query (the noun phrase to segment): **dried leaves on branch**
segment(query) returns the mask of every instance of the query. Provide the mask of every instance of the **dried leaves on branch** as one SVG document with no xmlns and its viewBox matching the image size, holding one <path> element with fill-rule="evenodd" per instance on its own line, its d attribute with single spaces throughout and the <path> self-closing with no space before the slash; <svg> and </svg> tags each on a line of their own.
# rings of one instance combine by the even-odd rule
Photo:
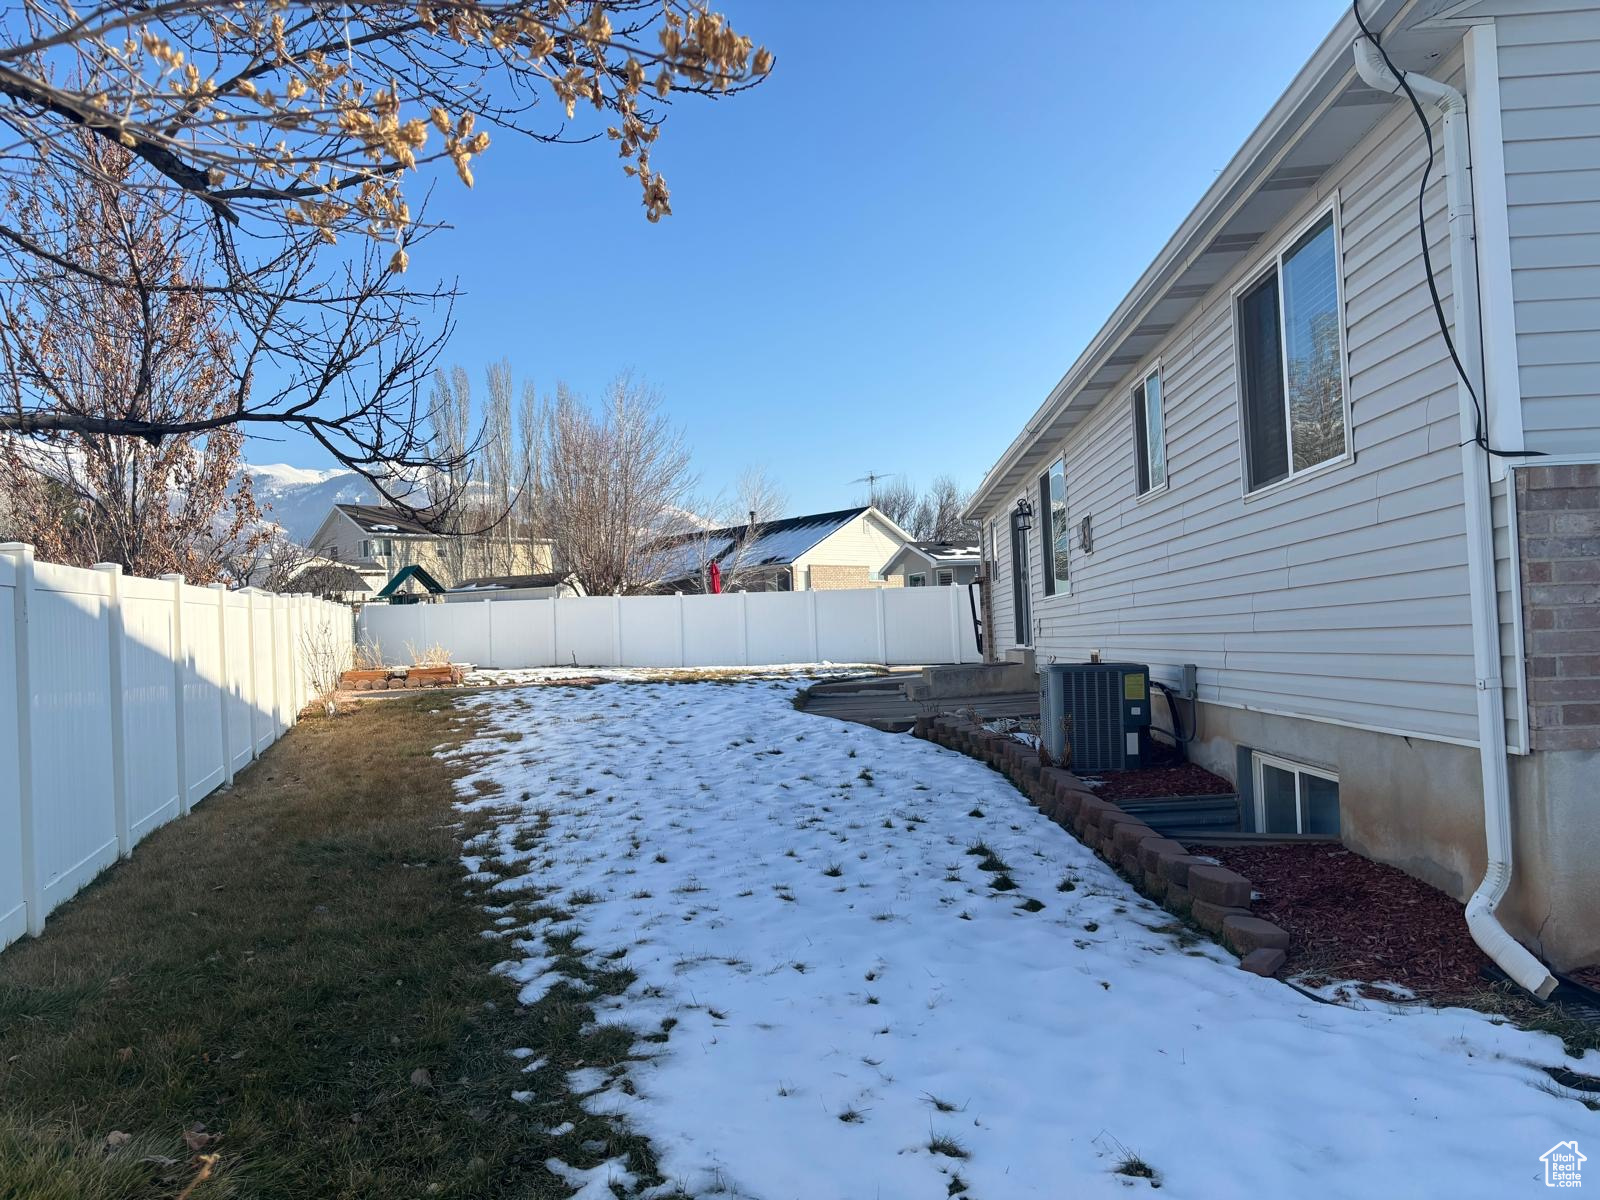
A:
<svg viewBox="0 0 1600 1200">
<path fill-rule="evenodd" d="M 429 225 L 412 188 L 433 163 L 447 167 L 470 187 L 477 160 L 489 150 L 489 126 L 551 143 L 604 134 L 614 140 L 651 221 L 671 211 L 668 189 L 652 158 L 666 106 L 679 93 L 717 95 L 750 86 L 771 68 L 772 57 L 720 17 L 684 0 L 374 2 L 354 7 L 293 0 L 112 0 L 81 10 L 59 0 L 39 0 L 7 10 L 0 54 L 0 121 L 11 134 L 0 154 L 11 190 L 0 224 L 1 287 L 16 294 L 71 275 L 135 293 L 144 285 L 136 271 L 109 271 L 71 237 L 70 219 L 25 221 L 54 211 L 38 199 L 107 180 L 160 204 L 180 228 L 193 276 L 174 288 L 222 297 L 236 338 L 222 410 L 176 422 L 149 408 L 102 414 L 75 409 L 36 373 L 15 380 L 0 428 L 37 437 L 67 431 L 158 439 L 234 423 L 295 425 L 402 505 L 419 472 L 439 467 L 419 388 L 448 329 L 448 288 L 408 289 L 400 281 Z M 127 152 L 130 168 L 115 178 L 104 169 L 106 147 Z M 585 110 L 595 124 L 567 128 Z"/>
</svg>

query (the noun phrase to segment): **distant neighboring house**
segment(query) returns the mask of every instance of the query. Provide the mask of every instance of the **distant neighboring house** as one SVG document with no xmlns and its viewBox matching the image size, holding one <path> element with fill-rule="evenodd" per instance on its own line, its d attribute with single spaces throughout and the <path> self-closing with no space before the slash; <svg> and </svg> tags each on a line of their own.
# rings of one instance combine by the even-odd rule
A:
<svg viewBox="0 0 1600 1200">
<path fill-rule="evenodd" d="M 374 566 L 363 569 L 324 555 L 311 555 L 303 562 L 296 564 L 288 575 L 288 583 L 283 590 L 309 593 L 325 599 L 356 603 L 368 600 L 387 582 L 387 572 Z"/>
<path fill-rule="evenodd" d="M 988 418 L 1019 431 L 972 497 L 966 515 L 982 522 L 993 615 L 986 651 L 1036 662 L 1133 661 L 1180 689 L 1186 663 L 1198 667 L 1196 695 L 1177 703 L 1190 757 L 1236 783 L 1247 828 L 1270 833 L 1332 835 L 1465 901 L 1473 933 L 1500 962 L 1531 963 L 1494 921 L 1559 969 L 1600 961 L 1600 593 L 1600 4 L 1578 0 L 1362 0 L 1361 14 L 1420 95 L 1434 150 L 1423 207 L 1442 312 L 1435 309 L 1419 239 L 1418 190 L 1430 149 L 1416 111 L 1348 11 L 1039 407 L 994 406 Z M 1167 701 L 1156 701 L 1157 723 L 1171 728 Z"/>
<path fill-rule="evenodd" d="M 909 542 L 885 567 L 885 575 L 902 578 L 906 587 L 964 585 L 974 582 L 981 566 L 981 549 L 976 541 L 966 544 L 957 544 L 928 541 Z"/>
<path fill-rule="evenodd" d="M 331 507 L 309 543 L 315 553 L 361 569 L 377 570 L 388 580 L 404 566 L 420 565 L 447 587 L 457 582 L 456 576 L 467 577 L 483 573 L 483 542 L 494 539 L 493 553 L 501 563 L 509 558 L 516 573 L 545 573 L 551 569 L 552 545 L 548 540 L 524 536 L 506 538 L 499 535 L 469 536 L 453 547 L 451 535 L 439 533 L 407 513 L 389 506 L 337 502 Z M 461 561 L 463 569 L 454 568 Z"/>
<path fill-rule="evenodd" d="M 658 591 L 700 591 L 703 575 L 712 560 L 718 563 L 731 590 L 816 590 L 900 586 L 902 581 L 885 573 L 889 562 L 913 539 L 877 508 L 868 506 L 703 531 L 674 540 L 667 552 L 670 560 Z"/>
<path fill-rule="evenodd" d="M 464 580 L 448 590 L 441 598 L 447 603 L 490 600 L 546 599 L 583 596 L 587 595 L 576 575 L 556 572 L 530 574 L 476 577 Z"/>
</svg>

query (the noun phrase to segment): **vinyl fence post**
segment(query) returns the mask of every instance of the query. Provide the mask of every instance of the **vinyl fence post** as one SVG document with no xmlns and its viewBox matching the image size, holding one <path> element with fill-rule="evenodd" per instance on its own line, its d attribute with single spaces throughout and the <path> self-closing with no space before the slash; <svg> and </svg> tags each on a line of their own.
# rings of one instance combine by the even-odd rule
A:
<svg viewBox="0 0 1600 1200">
<path fill-rule="evenodd" d="M 218 643 L 219 661 L 218 676 L 219 698 L 219 732 L 221 740 L 224 781 L 224 786 L 232 786 L 234 779 L 233 757 L 231 748 L 229 708 L 231 688 L 229 677 L 226 586 L 221 583 L 212 583 L 207 586 L 216 599 L 218 616 Z"/>
<path fill-rule="evenodd" d="M 245 593 L 247 598 L 246 615 L 246 638 L 248 667 L 247 676 L 247 693 L 248 739 L 251 761 L 258 759 L 256 726 L 260 701 L 260 686 L 256 646 L 256 588 L 246 588 Z"/>
<path fill-rule="evenodd" d="M 882 665 L 888 666 L 886 616 L 886 605 L 883 587 L 875 588 L 875 604 L 878 656 L 878 660 Z"/>
<path fill-rule="evenodd" d="M 550 662 L 544 665 L 554 666 L 559 664 L 558 634 L 559 630 L 557 611 L 560 600 L 558 595 L 550 599 L 548 615 L 550 655 Z"/>
<path fill-rule="evenodd" d="M 187 655 L 184 622 L 184 575 L 177 573 L 168 573 L 159 577 L 172 585 L 173 613 L 172 637 L 174 674 L 174 698 L 176 767 L 180 815 L 186 815 L 192 810 L 188 780 L 186 713 Z"/>
<path fill-rule="evenodd" d="M 678 661 L 680 667 L 688 666 L 687 660 L 686 637 L 686 603 L 684 594 L 680 590 L 677 594 Z"/>
<path fill-rule="evenodd" d="M 266 592 L 266 629 L 268 649 L 268 668 L 267 675 L 272 697 L 270 712 L 271 724 L 271 736 L 268 743 L 275 743 L 282 731 L 281 711 L 282 700 L 278 667 L 281 651 L 278 645 L 278 623 L 277 619 L 278 599 L 277 594 Z"/>
<path fill-rule="evenodd" d="M 493 624 L 494 600 L 486 598 L 481 603 L 486 606 L 484 610 L 484 618 L 486 642 L 486 660 L 483 665 L 491 668 L 495 666 Z"/>
<path fill-rule="evenodd" d="M 125 681 L 126 634 L 120 587 L 122 567 L 117 563 L 98 563 L 92 568 L 106 577 L 108 600 L 109 695 L 111 718 L 110 742 L 112 762 L 114 816 L 119 857 L 128 859 L 132 851 L 131 828 L 128 806 L 124 691 Z"/>
<path fill-rule="evenodd" d="M 963 660 L 961 633 L 961 615 L 959 601 L 960 588 L 953 583 L 947 589 L 949 596 L 950 657 L 948 661 L 953 664 L 960 664 Z"/>
<path fill-rule="evenodd" d="M 622 597 L 618 595 L 612 595 L 612 636 L 614 665 L 620 667 L 624 665 L 622 659 Z"/>
<path fill-rule="evenodd" d="M 286 723 L 290 725 L 297 723 L 299 713 L 304 704 L 302 612 L 303 608 L 302 595 L 297 593 L 288 596 L 285 602 L 287 611 L 289 672 L 289 702 Z"/>
<path fill-rule="evenodd" d="M 749 633 L 749 595 L 747 591 L 739 592 L 740 600 L 741 655 L 741 665 L 750 666 Z"/>
<path fill-rule="evenodd" d="M 23 897 L 26 908 L 28 934 L 38 936 L 43 932 L 44 914 L 35 826 L 35 796 L 32 763 L 33 753 L 31 721 L 32 705 L 30 628 L 29 612 L 34 592 L 33 545 L 12 541 L 0 545 L 0 552 L 12 558 L 16 573 L 14 607 L 15 639 L 15 667 L 20 828 L 19 832 Z"/>
<path fill-rule="evenodd" d="M 815 663 L 821 662 L 818 604 L 818 592 L 814 589 L 808 589 L 804 594 L 807 599 L 807 608 L 808 630 L 810 642 L 810 662 Z"/>
</svg>

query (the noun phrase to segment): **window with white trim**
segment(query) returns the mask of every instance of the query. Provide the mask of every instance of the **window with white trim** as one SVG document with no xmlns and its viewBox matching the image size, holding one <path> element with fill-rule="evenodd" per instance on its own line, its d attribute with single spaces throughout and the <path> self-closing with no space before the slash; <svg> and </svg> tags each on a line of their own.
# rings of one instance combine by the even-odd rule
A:
<svg viewBox="0 0 1600 1200">
<path fill-rule="evenodd" d="M 1043 562 L 1043 581 L 1045 595 L 1067 594 L 1069 586 L 1069 555 L 1070 529 L 1068 520 L 1064 458 L 1057 460 L 1039 481 Z"/>
<path fill-rule="evenodd" d="M 907 587 L 919 587 L 926 586 L 927 580 L 925 573 L 917 572 L 919 573 L 912 573 L 908 576 Z"/>
<path fill-rule="evenodd" d="M 390 538 L 366 539 L 361 544 L 361 555 L 365 558 L 382 557 L 389 556 L 392 552 L 392 543 Z"/>
<path fill-rule="evenodd" d="M 1338 243 L 1333 211 L 1329 211 L 1275 257 L 1268 271 L 1238 296 L 1236 308 L 1246 490 L 1252 492 L 1344 456 L 1348 446 L 1342 342 L 1342 314 Z"/>
<path fill-rule="evenodd" d="M 1256 815 L 1256 831 L 1265 833 L 1338 835 L 1340 831 L 1339 793 L 1338 777 L 1334 773 L 1259 752 L 1253 752 L 1253 785 Z"/>
<path fill-rule="evenodd" d="M 951 586 L 954 582 L 954 572 L 950 569 L 938 569 L 936 573 L 936 584 L 939 586 Z"/>
<path fill-rule="evenodd" d="M 1162 385 L 1159 370 L 1153 370 L 1135 388 L 1132 396 L 1136 451 L 1137 490 L 1140 495 L 1163 488 L 1167 481 Z"/>
</svg>

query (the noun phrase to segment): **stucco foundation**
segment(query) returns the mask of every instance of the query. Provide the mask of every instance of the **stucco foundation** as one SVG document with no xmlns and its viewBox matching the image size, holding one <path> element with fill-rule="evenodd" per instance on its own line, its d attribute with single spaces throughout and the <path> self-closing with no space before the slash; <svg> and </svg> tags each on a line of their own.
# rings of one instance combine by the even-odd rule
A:
<svg viewBox="0 0 1600 1200">
<path fill-rule="evenodd" d="M 1249 770 L 1240 771 L 1239 746 L 1334 770 L 1340 778 L 1341 840 L 1359 853 L 1397 867 L 1464 902 L 1481 880 L 1486 860 L 1478 751 L 1473 748 L 1201 703 L 1198 735 L 1189 748 L 1193 760 L 1235 782 L 1240 789 L 1247 827 L 1252 819 Z M 1499 912 L 1506 928 L 1558 970 L 1600 962 L 1600 751 L 1565 751 L 1511 757 L 1515 881 Z"/>
</svg>

